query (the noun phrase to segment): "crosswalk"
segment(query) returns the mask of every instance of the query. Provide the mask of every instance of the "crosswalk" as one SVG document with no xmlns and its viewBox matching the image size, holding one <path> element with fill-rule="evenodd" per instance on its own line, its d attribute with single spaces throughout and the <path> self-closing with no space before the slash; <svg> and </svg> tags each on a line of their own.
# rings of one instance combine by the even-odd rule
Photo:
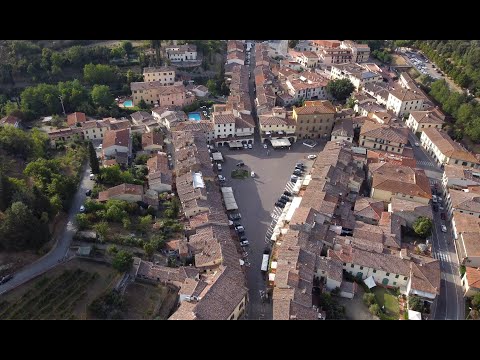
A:
<svg viewBox="0 0 480 360">
<path fill-rule="evenodd" d="M 417 165 L 429 167 L 436 168 L 437 166 L 433 163 L 429 161 L 425 161 L 419 160 L 421 161 L 416 161 Z"/>
<path fill-rule="evenodd" d="M 441 261 L 450 263 L 451 261 L 450 255 L 447 253 L 436 251 L 435 250 L 432 254 L 432 256 L 436 259 L 441 260 Z"/>
</svg>

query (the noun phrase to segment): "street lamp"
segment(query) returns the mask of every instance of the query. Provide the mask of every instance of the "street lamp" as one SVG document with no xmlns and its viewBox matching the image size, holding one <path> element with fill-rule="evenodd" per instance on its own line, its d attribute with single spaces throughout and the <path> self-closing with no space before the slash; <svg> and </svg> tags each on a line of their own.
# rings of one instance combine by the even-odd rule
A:
<svg viewBox="0 0 480 360">
<path fill-rule="evenodd" d="M 66 114 L 63 102 L 63 96 L 61 95 L 59 95 L 59 99 L 60 99 L 63 111 L 64 116 L 66 116 Z"/>
</svg>

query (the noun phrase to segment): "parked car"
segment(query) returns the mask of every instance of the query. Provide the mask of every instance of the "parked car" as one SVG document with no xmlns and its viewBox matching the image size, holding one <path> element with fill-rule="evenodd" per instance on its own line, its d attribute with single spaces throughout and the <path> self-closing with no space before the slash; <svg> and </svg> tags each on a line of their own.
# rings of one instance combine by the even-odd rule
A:
<svg viewBox="0 0 480 360">
<path fill-rule="evenodd" d="M 95 180 L 95 174 L 90 174 L 89 176 L 90 180 Z"/>
<path fill-rule="evenodd" d="M 296 169 L 293 171 L 293 174 L 297 176 L 301 176 L 302 174 L 302 172 L 300 170 Z"/>
<path fill-rule="evenodd" d="M 432 195 L 432 201 L 433 203 L 437 203 L 438 200 L 436 195 Z"/>
<path fill-rule="evenodd" d="M 315 155 L 311 154 L 313 155 L 308 155 L 307 158 L 311 160 L 318 158 L 317 157 L 317 155 Z"/>
<path fill-rule="evenodd" d="M 246 236 L 244 235 L 242 235 L 239 237 L 240 241 L 247 241 L 248 240 Z"/>
<path fill-rule="evenodd" d="M 248 144 L 248 149 L 252 149 L 253 147 L 253 145 L 252 144 Z"/>
<path fill-rule="evenodd" d="M 266 150 L 268 148 L 267 144 L 263 144 L 263 146 Z"/>
<path fill-rule="evenodd" d="M 442 202 L 443 200 L 443 198 L 439 196 L 437 196 L 437 198 L 438 202 Z"/>
<path fill-rule="evenodd" d="M 241 241 L 240 244 L 242 247 L 245 247 L 249 245 L 249 242 L 247 241 Z"/>
<path fill-rule="evenodd" d="M 243 147 L 244 149 L 248 149 L 248 145 L 247 144 L 243 144 Z"/>
<path fill-rule="evenodd" d="M 285 204 L 288 202 L 284 199 L 280 198 L 276 201 L 278 202 L 282 202 L 281 203 Z"/>
<path fill-rule="evenodd" d="M 417 147 L 418 147 L 421 145 L 417 142 L 416 142 L 413 144 Z"/>
<path fill-rule="evenodd" d="M 296 183 L 297 179 L 298 181 L 298 176 L 293 175 L 290 177 L 290 181 L 294 183 Z"/>
<path fill-rule="evenodd" d="M 241 161 L 237 163 L 236 166 L 240 167 L 245 165 L 243 161 Z"/>
<path fill-rule="evenodd" d="M 304 168 L 305 165 L 301 162 L 297 162 L 295 165 L 296 167 L 300 167 Z"/>
<path fill-rule="evenodd" d="M 86 191 L 86 196 L 91 196 L 92 192 L 92 190 L 90 189 Z"/>
<path fill-rule="evenodd" d="M 103 148 L 103 144 L 101 144 L 96 148 L 99 150 L 101 150 Z"/>
<path fill-rule="evenodd" d="M 227 180 L 226 179 L 225 176 L 221 175 L 218 175 L 218 177 L 219 181 L 223 182 Z"/>
<path fill-rule="evenodd" d="M 436 212 L 438 212 L 438 205 L 434 204 L 433 205 L 433 210 Z"/>
<path fill-rule="evenodd" d="M 441 218 L 442 220 L 446 220 L 446 214 L 442 212 L 441 214 Z"/>
<path fill-rule="evenodd" d="M 241 219 L 241 214 L 239 213 L 230 213 L 229 215 L 228 213 L 228 218 L 233 221 Z"/>
<path fill-rule="evenodd" d="M 288 202 L 292 201 L 291 200 L 291 198 L 285 195 L 282 195 L 281 198 L 282 199 Z"/>
<path fill-rule="evenodd" d="M 445 233 L 447 232 L 447 230 L 446 226 L 442 224 L 441 227 L 441 231 Z"/>
<path fill-rule="evenodd" d="M 239 234 L 243 234 L 245 232 L 245 228 L 241 225 L 236 227 L 235 226 L 235 231 Z"/>
<path fill-rule="evenodd" d="M 217 163 L 217 167 L 218 171 L 222 171 L 222 167 L 220 163 Z"/>
<path fill-rule="evenodd" d="M 283 208 L 285 207 L 285 204 L 281 202 L 276 202 L 275 205 L 276 207 Z"/>
<path fill-rule="evenodd" d="M 7 275 L 6 275 L 1 278 L 0 279 L 0 284 L 3 284 L 9 281 L 13 278 L 13 274 L 9 274 Z"/>
<path fill-rule="evenodd" d="M 81 208 L 79 209 L 80 213 L 84 213 L 85 211 L 85 206 L 83 205 L 79 207 Z"/>
<path fill-rule="evenodd" d="M 254 178 L 255 176 L 255 172 L 251 171 L 251 177 Z"/>
<path fill-rule="evenodd" d="M 439 206 L 439 209 L 440 211 L 444 211 L 445 210 L 443 206 Z"/>
<path fill-rule="evenodd" d="M 291 197 L 294 195 L 290 192 L 285 190 L 283 193 L 283 194 L 287 196 Z"/>
</svg>

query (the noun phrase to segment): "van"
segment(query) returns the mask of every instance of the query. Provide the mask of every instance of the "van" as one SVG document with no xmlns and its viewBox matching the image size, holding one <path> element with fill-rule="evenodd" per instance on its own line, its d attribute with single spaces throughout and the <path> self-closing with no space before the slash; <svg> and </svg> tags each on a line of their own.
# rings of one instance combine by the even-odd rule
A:
<svg viewBox="0 0 480 360">
<path fill-rule="evenodd" d="M 222 171 L 222 167 L 220 163 L 217 163 L 217 167 L 218 171 Z"/>
</svg>

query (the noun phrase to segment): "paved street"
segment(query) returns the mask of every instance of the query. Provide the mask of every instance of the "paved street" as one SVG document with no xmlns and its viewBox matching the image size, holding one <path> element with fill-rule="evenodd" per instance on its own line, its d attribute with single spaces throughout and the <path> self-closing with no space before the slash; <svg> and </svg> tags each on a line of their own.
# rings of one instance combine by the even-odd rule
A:
<svg viewBox="0 0 480 360">
<path fill-rule="evenodd" d="M 87 189 L 93 189 L 93 182 L 89 179 L 90 171 L 90 168 L 88 164 L 84 169 L 82 181 L 75 195 L 73 203 L 68 215 L 68 222 L 63 232 L 50 252 L 40 259 L 14 274 L 14 278 L 10 281 L 3 285 L 0 285 L 0 295 L 18 286 L 43 273 L 55 266 L 65 259 L 75 231 L 74 220 L 75 216 L 78 212 L 80 207 L 85 201 L 86 197 L 85 193 Z"/>
<path fill-rule="evenodd" d="M 433 256 L 441 261 L 441 289 L 433 315 L 433 319 L 464 319 L 464 305 L 459 273 L 458 260 L 453 242 L 453 236 L 451 228 L 451 224 L 444 221 L 440 218 L 441 211 L 434 212 L 434 227 L 432 236 Z M 437 184 L 439 192 L 441 190 L 442 177 L 443 173 L 436 163 L 424 149 L 422 146 L 417 147 L 413 144 L 420 141 L 410 131 L 409 138 L 418 167 L 424 169 L 432 185 Z M 447 233 L 441 233 L 441 224 L 447 225 Z"/>
<path fill-rule="evenodd" d="M 225 159 L 222 173 L 227 178 L 226 186 L 232 186 L 239 211 L 242 215 L 241 223 L 246 228 L 246 235 L 250 244 L 247 249 L 250 266 L 247 271 L 247 286 L 249 290 L 249 298 L 248 319 L 272 319 L 272 310 L 271 303 L 263 303 L 260 297 L 260 290 L 265 290 L 265 281 L 261 269 L 262 255 L 266 246 L 265 235 L 272 219 L 271 214 L 274 208 L 274 204 L 283 192 L 285 187 L 288 183 L 296 162 L 300 161 L 306 163 L 308 154 L 317 153 L 322 149 L 322 144 L 317 145 L 313 150 L 299 142 L 292 145 L 291 150 L 270 150 L 270 155 L 266 156 L 266 151 L 260 143 L 256 142 L 251 150 L 230 150 L 222 147 L 218 148 L 222 153 Z M 231 178 L 231 171 L 237 168 L 236 163 L 241 160 L 245 162 L 245 169 L 255 172 L 256 177 L 242 180 Z"/>
</svg>

